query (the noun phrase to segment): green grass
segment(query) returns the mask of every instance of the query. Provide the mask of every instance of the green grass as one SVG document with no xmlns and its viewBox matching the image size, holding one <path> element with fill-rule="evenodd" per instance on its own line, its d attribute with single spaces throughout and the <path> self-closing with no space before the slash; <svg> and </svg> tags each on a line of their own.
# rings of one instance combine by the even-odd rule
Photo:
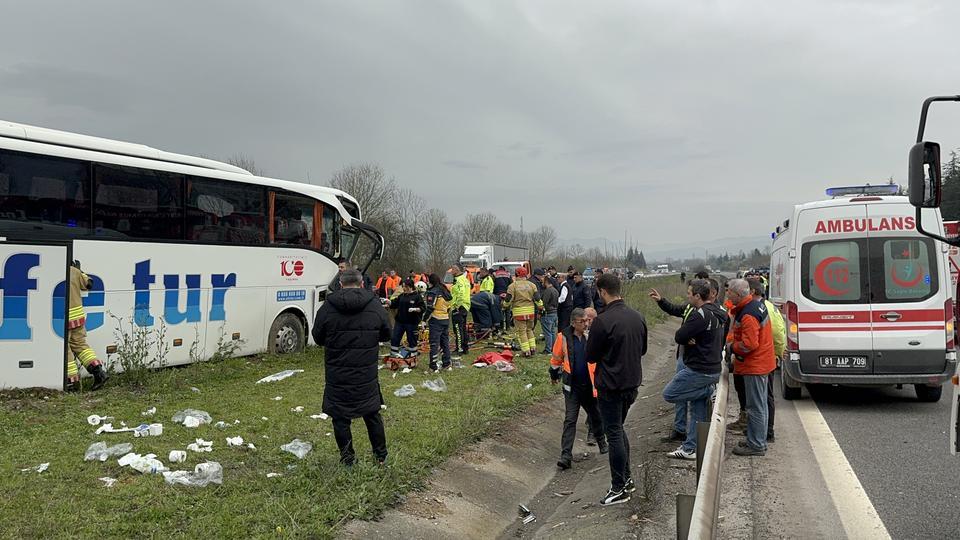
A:
<svg viewBox="0 0 960 540">
<path fill-rule="evenodd" d="M 294 356 L 245 358 L 160 370 L 147 375 L 142 386 L 125 383 L 121 375 L 102 392 L 73 394 L 32 391 L 0 393 L 0 524 L 0 538 L 173 536 L 188 537 L 329 537 L 349 519 L 376 517 L 403 494 L 420 487 L 435 465 L 495 428 L 496 424 L 533 402 L 558 393 L 549 383 L 546 356 L 517 361 L 518 369 L 511 374 L 469 367 L 442 374 L 450 390 L 437 394 L 419 386 L 425 379 L 436 377 L 420 369 L 408 374 L 379 373 L 387 408 L 384 412 L 390 457 L 386 469 L 374 465 L 362 421 L 354 422 L 354 444 L 361 461 L 350 470 L 340 466 L 330 420 L 311 420 L 308 415 L 320 413 L 323 385 L 322 351 L 314 349 Z M 109 443 L 132 442 L 136 453 L 154 453 L 171 468 L 192 470 L 194 464 L 208 460 L 222 463 L 225 483 L 201 488 L 166 485 L 160 475 L 144 475 L 117 465 L 115 457 L 104 463 L 82 461 L 87 446 L 101 440 Z M 109 415 L 132 426 L 144 421 L 163 422 L 165 431 L 160 437 L 134 438 L 128 433 L 96 435 L 85 419 L 89 414 Z M 663 318 L 646 295 L 648 286 L 658 286 L 665 295 L 682 289 L 678 279 L 672 287 L 665 278 L 629 283 L 625 292 L 629 302 L 643 310 L 651 326 Z M 222 430 L 208 424 L 192 430 L 172 423 L 171 415 L 184 408 L 202 409 L 231 425 Z M 166 457 L 171 449 L 185 449 L 196 437 L 214 441 L 213 453 L 189 453 L 185 464 L 169 464 Z M 302 461 L 278 448 L 294 438 L 312 442 L 314 449 Z M 256 379 L 288 368 L 306 371 L 280 382 L 255 385 Z M 239 435 L 258 446 L 256 450 L 228 448 L 224 438 Z M 397 398 L 392 391 L 409 382 L 419 389 L 413 397 Z M 43 462 L 51 462 L 46 473 L 20 472 Z M 108 476 L 119 480 L 112 488 L 105 488 L 98 478 Z M 148 420 L 139 413 L 155 406 L 158 414 Z M 267 472 L 283 473 L 281 478 L 266 479 Z M 301 404 L 306 410 L 300 414 L 289 410 Z"/>
</svg>

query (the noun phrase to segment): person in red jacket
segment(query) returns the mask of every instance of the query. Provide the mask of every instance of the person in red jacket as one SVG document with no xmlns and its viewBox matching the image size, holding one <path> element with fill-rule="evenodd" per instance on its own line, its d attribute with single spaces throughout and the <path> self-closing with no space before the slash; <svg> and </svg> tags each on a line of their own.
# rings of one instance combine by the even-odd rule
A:
<svg viewBox="0 0 960 540">
<path fill-rule="evenodd" d="M 730 329 L 727 338 L 726 355 L 728 364 L 732 362 L 734 374 L 743 376 L 746 396 L 747 422 L 746 441 L 738 444 L 732 453 L 743 456 L 765 456 L 767 435 L 767 380 L 769 373 L 775 369 L 776 365 L 771 321 L 766 306 L 751 295 L 748 282 L 743 279 L 733 279 L 728 282 L 726 297 L 732 305 Z"/>
</svg>

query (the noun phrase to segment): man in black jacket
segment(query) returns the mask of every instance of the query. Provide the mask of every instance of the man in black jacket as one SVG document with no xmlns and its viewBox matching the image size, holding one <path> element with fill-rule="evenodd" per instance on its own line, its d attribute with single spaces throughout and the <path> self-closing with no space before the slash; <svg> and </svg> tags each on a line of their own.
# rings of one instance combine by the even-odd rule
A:
<svg viewBox="0 0 960 540">
<path fill-rule="evenodd" d="M 599 314 L 592 324 L 586 352 L 588 362 L 597 364 L 595 382 L 598 393 L 598 403 L 609 450 L 608 454 L 612 480 L 611 487 L 601 501 L 601 505 L 607 506 L 627 502 L 636 488 L 630 472 L 629 439 L 622 426 L 630 407 L 637 398 L 637 389 L 642 381 L 642 369 L 641 360 L 647 349 L 647 327 L 643 315 L 626 305 L 621 297 L 621 286 L 619 278 L 612 274 L 605 274 L 597 280 L 596 285 L 606 305 L 604 312 Z"/>
<path fill-rule="evenodd" d="M 325 385 L 322 410 L 331 417 L 336 441 L 340 451 L 340 462 L 351 467 L 356 459 L 352 444 L 351 419 L 363 417 L 375 457 L 382 465 L 387 457 L 386 437 L 380 412 L 383 401 L 378 380 L 379 343 L 390 340 L 390 328 L 386 311 L 371 291 L 362 288 L 363 277 L 358 270 L 347 269 L 342 272 L 340 278 L 341 289 L 329 294 L 317 313 L 312 334 L 317 344 L 325 348 Z"/>
<path fill-rule="evenodd" d="M 670 457 L 692 460 L 697 458 L 696 429 L 697 422 L 707 421 L 709 399 L 720 376 L 724 332 L 727 316 L 723 309 L 709 301 L 711 294 L 711 284 L 705 280 L 694 280 L 688 287 L 688 299 L 690 310 L 675 335 L 675 340 L 679 347 L 682 363 L 682 367 L 663 391 L 663 397 L 668 403 L 686 404 L 691 416 L 686 423 L 687 430 L 685 439 L 681 446 L 669 454 Z"/>
</svg>

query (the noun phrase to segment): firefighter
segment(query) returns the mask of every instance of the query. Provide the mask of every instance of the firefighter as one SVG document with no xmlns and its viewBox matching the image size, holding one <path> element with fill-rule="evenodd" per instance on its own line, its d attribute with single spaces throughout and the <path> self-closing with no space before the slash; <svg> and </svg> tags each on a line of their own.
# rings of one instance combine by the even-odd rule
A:
<svg viewBox="0 0 960 540">
<path fill-rule="evenodd" d="M 533 330 L 537 311 L 543 309 L 543 304 L 538 291 L 536 285 L 525 279 L 527 272 L 523 266 L 516 269 L 517 280 L 510 284 L 506 292 L 505 303 L 512 311 L 523 357 L 532 357 L 536 350 L 536 336 Z"/>
<path fill-rule="evenodd" d="M 85 324 L 86 318 L 82 303 L 81 291 L 89 291 L 92 285 L 91 279 L 81 271 L 79 261 L 75 261 L 70 267 L 69 304 L 67 324 L 68 332 L 68 344 L 73 357 L 67 360 L 67 374 L 69 386 L 73 386 L 80 381 L 77 362 L 81 363 L 94 378 L 93 390 L 97 390 L 103 387 L 108 378 L 107 374 L 92 348 L 87 344 Z"/>
<path fill-rule="evenodd" d="M 471 304 L 471 287 L 467 277 L 460 265 L 454 263 L 449 270 L 454 278 L 454 283 L 451 289 L 452 298 L 450 304 L 452 329 L 454 337 L 454 348 L 456 355 L 468 354 L 467 318 Z"/>
</svg>

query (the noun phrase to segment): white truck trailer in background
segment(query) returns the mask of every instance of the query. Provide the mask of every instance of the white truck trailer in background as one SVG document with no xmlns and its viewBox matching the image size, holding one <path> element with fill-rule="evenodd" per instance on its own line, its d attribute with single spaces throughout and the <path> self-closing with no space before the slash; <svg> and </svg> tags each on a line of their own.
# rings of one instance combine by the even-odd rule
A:
<svg viewBox="0 0 960 540">
<path fill-rule="evenodd" d="M 529 262 L 529 248 L 519 247 L 489 242 L 467 242 L 460 260 L 460 264 L 469 269 L 496 267 L 499 262 Z"/>
</svg>

